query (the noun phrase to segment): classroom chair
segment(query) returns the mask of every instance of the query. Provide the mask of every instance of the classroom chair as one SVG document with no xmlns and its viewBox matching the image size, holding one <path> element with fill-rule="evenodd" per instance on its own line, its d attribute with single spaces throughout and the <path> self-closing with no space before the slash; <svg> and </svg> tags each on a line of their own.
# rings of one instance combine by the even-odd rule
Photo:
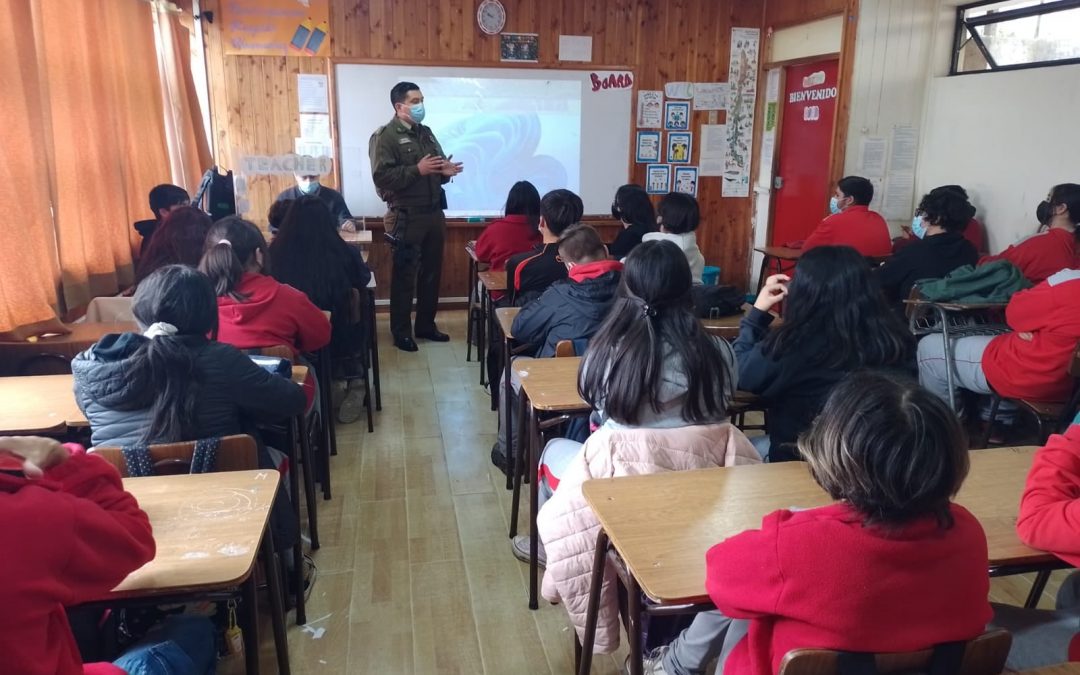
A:
<svg viewBox="0 0 1080 675">
<path fill-rule="evenodd" d="M 254 438 L 248 435 L 234 435 L 220 438 L 216 461 L 216 471 L 239 471 L 259 469 L 257 444 Z M 195 452 L 195 441 L 188 442 L 152 445 L 148 447 L 155 475 L 175 475 L 189 473 Z M 271 585 L 271 605 L 279 670 L 287 673 L 289 668 L 287 650 L 280 642 L 285 641 L 284 615 L 280 601 L 274 599 L 274 581 Z M 127 465 L 121 448 L 99 447 L 92 452 L 117 468 L 123 477 L 129 477 Z M 275 553 L 269 560 L 265 559 L 267 578 L 282 578 L 279 556 Z M 303 558 L 301 554 L 298 564 L 300 582 L 297 587 L 296 598 L 298 614 L 303 611 L 304 596 L 303 579 Z M 272 573 L 271 566 L 277 571 Z M 269 531 L 263 536 L 270 536 Z"/>
<path fill-rule="evenodd" d="M 87 322 L 106 323 L 135 322 L 135 318 L 132 310 L 133 296 L 116 296 L 112 297 L 95 297 L 88 304 L 85 317 Z"/>
<path fill-rule="evenodd" d="M 733 425 L 742 431 L 755 430 L 767 430 L 767 408 L 763 399 L 752 393 L 739 390 L 735 392 L 732 400 L 728 408 L 728 413 Z M 760 412 L 762 416 L 762 424 L 746 424 L 746 415 L 751 412 Z"/>
<path fill-rule="evenodd" d="M 34 355 L 22 361 L 19 366 L 17 372 L 17 376 L 27 376 L 71 374 L 71 359 L 63 354 L 51 353 L 46 352 Z"/>
<path fill-rule="evenodd" d="M 989 631 L 970 641 L 943 645 L 916 652 L 880 654 L 841 652 L 832 650 L 800 649 L 789 652 L 781 662 L 779 675 L 912 675 L 925 673 L 929 675 L 998 675 L 1003 672 L 1011 644 L 1011 635 L 1005 630 Z"/>
<path fill-rule="evenodd" d="M 1024 399 L 1006 399 L 995 393 L 991 396 L 991 408 L 980 448 L 990 448 L 990 440 L 1001 402 L 1007 400 L 1028 413 L 1036 420 L 1039 432 L 1038 445 L 1044 445 L 1052 433 L 1061 433 L 1068 427 L 1080 407 L 1080 345 L 1079 343 L 1066 370 L 1068 375 L 1074 379 L 1073 393 L 1066 402 L 1043 402 Z"/>
</svg>

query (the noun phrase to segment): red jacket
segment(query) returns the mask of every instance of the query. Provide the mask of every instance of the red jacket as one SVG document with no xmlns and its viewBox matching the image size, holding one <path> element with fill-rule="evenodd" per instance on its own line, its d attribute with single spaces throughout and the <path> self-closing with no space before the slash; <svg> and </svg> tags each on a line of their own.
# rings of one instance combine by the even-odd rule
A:
<svg viewBox="0 0 1080 675">
<path fill-rule="evenodd" d="M 219 327 L 218 340 L 242 349 L 280 345 L 286 345 L 299 352 L 312 352 L 328 344 L 331 337 L 331 325 L 320 309 L 308 299 L 306 294 L 269 276 L 245 272 L 236 288 L 238 293 L 249 296 L 247 300 L 240 302 L 228 296 L 218 298 Z"/>
<path fill-rule="evenodd" d="M 529 250 L 541 242 L 541 236 L 536 226 L 531 225 L 526 215 L 508 215 L 487 225 L 476 241 L 476 256 L 482 262 L 486 262 L 492 270 L 504 270 L 507 260 L 513 255 Z"/>
<path fill-rule="evenodd" d="M 1072 394 L 1073 380 L 1066 371 L 1080 338 L 1080 270 L 1063 270 L 1033 288 L 1014 294 L 1006 309 L 1006 322 L 1015 332 L 998 336 L 988 344 L 983 355 L 982 366 L 986 379 L 996 392 L 1004 397 L 1056 402 L 1065 400 Z M 1020 333 L 1032 333 L 1032 340 L 1025 340 Z"/>
<path fill-rule="evenodd" d="M 985 237 L 985 233 L 983 225 L 978 219 L 973 217 L 969 221 L 962 233 L 964 238 L 970 242 L 980 254 L 986 253 Z"/>
<path fill-rule="evenodd" d="M 820 246 L 849 246 L 857 250 L 861 255 L 869 257 L 885 257 L 892 253 L 892 241 L 886 221 L 877 213 L 869 210 L 868 206 L 854 205 L 839 213 L 828 216 L 818 225 L 801 246 L 804 251 Z"/>
<path fill-rule="evenodd" d="M 1076 234 L 1059 228 L 1054 228 L 1027 238 L 996 255 L 983 257 L 979 261 L 979 265 L 998 260 L 1008 260 L 1021 270 L 1025 277 L 1034 284 L 1038 284 L 1060 270 L 1077 266 Z"/>
<path fill-rule="evenodd" d="M 992 614 L 987 598 L 989 589 L 987 540 L 979 522 L 958 504 L 951 507 L 955 525 L 942 531 L 933 517 L 924 517 L 890 533 L 863 525 L 861 515 L 842 503 L 798 512 L 782 510 L 766 516 L 760 530 L 749 530 L 718 544 L 708 551 L 706 589 L 719 610 L 729 617 L 751 620 L 748 635 L 733 650 L 724 666 L 724 675 L 767 675 L 777 672 L 784 654 L 796 648 L 820 648 L 855 651 L 890 652 L 919 650 L 939 643 L 971 639 L 982 633 Z"/>
<path fill-rule="evenodd" d="M 0 556 L 0 574 L 4 580 L 0 588 L 0 670 L 21 675 L 81 675 L 85 671 L 63 607 L 102 598 L 131 572 L 153 559 L 156 550 L 150 522 L 133 497 L 124 491 L 119 474 L 113 466 L 93 455 L 75 454 L 62 464 L 46 472 L 42 480 L 30 480 L 0 472 L 0 536 L 5 550 Z M 110 666 L 98 665 L 86 672 L 123 672 Z"/>
</svg>

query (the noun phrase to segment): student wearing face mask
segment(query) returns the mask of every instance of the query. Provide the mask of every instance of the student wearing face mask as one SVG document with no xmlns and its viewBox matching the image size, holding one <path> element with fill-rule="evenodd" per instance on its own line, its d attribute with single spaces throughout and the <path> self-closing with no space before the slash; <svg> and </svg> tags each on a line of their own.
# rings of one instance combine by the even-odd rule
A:
<svg viewBox="0 0 1080 675">
<path fill-rule="evenodd" d="M 888 227 L 881 215 L 868 208 L 874 194 L 873 184 L 865 178 L 856 176 L 847 176 L 839 181 L 830 202 L 831 215 L 824 219 L 804 242 L 802 247 L 804 251 L 820 246 L 850 246 L 866 257 L 886 257 L 892 253 L 892 243 Z"/>
<path fill-rule="evenodd" d="M 353 217 L 341 192 L 320 184 L 320 177 L 316 175 L 307 175 L 295 174 L 296 186 L 285 190 L 277 196 L 275 202 L 293 201 L 305 196 L 315 196 L 326 205 L 334 216 L 338 227 L 342 227 Z M 344 227 L 351 230 L 351 225 Z"/>
<path fill-rule="evenodd" d="M 1040 233 L 1027 238 L 996 255 L 984 257 L 978 261 L 980 265 L 1003 259 L 1012 262 L 1032 284 L 1038 284 L 1063 269 L 1080 267 L 1077 257 L 1080 250 L 1077 226 L 1080 221 L 1080 185 L 1072 183 L 1054 185 L 1045 201 L 1040 202 L 1036 210 L 1036 216 L 1040 224 Z"/>
<path fill-rule="evenodd" d="M 978 252 L 963 233 L 975 212 L 974 208 L 963 194 L 949 186 L 937 187 L 922 197 L 910 229 L 917 240 L 898 251 L 877 270 L 877 275 L 887 300 L 902 310 L 902 301 L 908 297 L 916 280 L 942 278 L 958 267 L 975 264 L 978 259 Z"/>
<path fill-rule="evenodd" d="M 373 133 L 369 141 L 369 153 L 373 180 L 378 196 L 387 203 L 388 210 L 384 218 L 385 232 L 391 236 L 394 248 L 390 294 L 391 328 L 395 346 L 406 352 L 417 352 L 411 313 L 415 293 L 416 299 L 415 337 L 438 342 L 447 342 L 450 337 L 436 328 L 435 319 L 438 301 L 446 226 L 443 210 L 447 207 L 443 186 L 462 171 L 462 164 L 447 156 L 430 128 L 421 124 L 425 118 L 424 97 L 418 85 L 411 82 L 400 82 L 391 89 L 390 98 L 396 116 Z"/>
</svg>

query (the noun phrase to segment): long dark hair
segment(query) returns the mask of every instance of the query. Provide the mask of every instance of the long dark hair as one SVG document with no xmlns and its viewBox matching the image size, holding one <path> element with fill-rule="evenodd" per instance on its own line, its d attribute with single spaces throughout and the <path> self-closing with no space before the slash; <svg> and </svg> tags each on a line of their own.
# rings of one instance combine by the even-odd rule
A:
<svg viewBox="0 0 1080 675">
<path fill-rule="evenodd" d="M 687 395 L 682 411 L 683 419 L 690 424 L 702 424 L 726 417 L 725 395 L 729 372 L 720 349 L 695 316 L 691 299 L 692 277 L 686 257 L 676 245 L 668 241 L 646 241 L 634 248 L 628 256 L 612 308 L 590 343 L 578 385 L 580 395 L 595 408 L 602 408 L 607 415 L 619 423 L 634 426 L 640 424 L 642 407 L 649 405 L 657 414 L 661 409 L 660 390 L 664 380 L 666 356 L 681 364 L 688 380 Z"/>
<path fill-rule="evenodd" d="M 147 243 L 147 248 L 137 264 L 135 282 L 137 286 L 152 273 L 163 266 L 177 264 L 196 266 L 201 258 L 204 242 L 211 225 L 210 217 L 196 207 L 184 206 L 175 209 L 160 223 Z"/>
<path fill-rule="evenodd" d="M 325 204 L 318 197 L 307 196 L 296 199 L 282 221 L 280 230 L 269 247 L 270 255 L 274 262 L 273 276 L 279 281 L 292 286 L 306 293 L 313 303 L 324 309 L 334 309 L 349 290 L 350 284 L 346 270 L 350 253 L 347 245 L 340 237 L 335 219 Z"/>
<path fill-rule="evenodd" d="M 504 210 L 505 215 L 524 215 L 532 228 L 537 228 L 539 223 L 541 199 L 537 189 L 530 181 L 518 181 L 511 188 L 508 194 Z"/>
<path fill-rule="evenodd" d="M 645 189 L 638 184 L 626 184 L 617 189 L 612 207 L 613 216 L 625 222 L 643 227 L 649 231 L 655 231 L 657 226 L 655 209 Z"/>
<path fill-rule="evenodd" d="M 205 341 L 207 335 L 217 330 L 218 314 L 216 299 L 208 279 L 193 268 L 182 265 L 170 265 L 158 269 L 140 284 L 134 295 L 132 308 L 135 318 L 144 329 L 156 323 L 169 323 L 177 329 L 176 335 L 161 335 L 145 341 L 132 355 L 128 378 L 143 389 L 142 400 L 151 400 L 151 421 L 142 438 L 143 442 L 174 442 L 192 439 L 196 432 L 195 409 L 199 387 L 194 354 L 190 348 L 191 341 Z"/>
<path fill-rule="evenodd" d="M 783 324 L 767 336 L 762 345 L 763 354 L 775 357 L 788 351 L 824 340 L 826 347 L 807 356 L 805 365 L 850 370 L 862 368 L 905 364 L 913 359 L 915 339 L 887 303 L 867 261 L 854 249 L 844 246 L 824 246 L 811 249 L 800 257 L 789 287 Z"/>
<path fill-rule="evenodd" d="M 235 290 L 245 270 L 257 251 L 262 251 L 262 273 L 270 274 L 270 259 L 267 245 L 261 231 L 252 223 L 237 216 L 229 216 L 216 222 L 211 228 L 206 239 L 202 259 L 199 264 L 199 271 L 208 277 L 218 297 L 228 296 L 239 302 L 248 301 L 248 296 Z"/>
</svg>

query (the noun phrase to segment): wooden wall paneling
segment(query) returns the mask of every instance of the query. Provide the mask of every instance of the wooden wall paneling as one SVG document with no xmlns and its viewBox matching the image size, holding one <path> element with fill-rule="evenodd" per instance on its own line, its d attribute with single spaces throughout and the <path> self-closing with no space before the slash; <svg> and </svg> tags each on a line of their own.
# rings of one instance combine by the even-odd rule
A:
<svg viewBox="0 0 1080 675">
<path fill-rule="evenodd" d="M 841 13 L 847 10 L 849 0 L 767 0 L 762 25 L 768 28 L 778 28 L 812 21 Z"/>
<path fill-rule="evenodd" d="M 854 68 L 857 26 L 858 22 L 859 0 L 846 0 L 846 4 L 839 65 L 838 88 L 838 97 L 835 114 L 833 138 L 830 156 L 830 186 L 844 176 L 853 92 L 852 83 Z"/>
</svg>

